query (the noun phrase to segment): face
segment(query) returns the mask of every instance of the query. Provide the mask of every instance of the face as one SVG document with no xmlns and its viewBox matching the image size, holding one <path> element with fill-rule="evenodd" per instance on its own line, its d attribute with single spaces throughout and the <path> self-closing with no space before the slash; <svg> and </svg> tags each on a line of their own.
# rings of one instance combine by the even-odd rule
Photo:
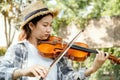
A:
<svg viewBox="0 0 120 80">
<path fill-rule="evenodd" d="M 35 26 L 32 22 L 30 23 L 29 24 L 30 27 L 32 32 L 31 35 L 32 38 L 43 40 L 47 39 L 50 35 L 52 28 L 51 26 L 52 22 L 53 19 L 51 15 L 48 15 L 42 18 L 42 19 L 38 21 L 36 25 Z"/>
</svg>

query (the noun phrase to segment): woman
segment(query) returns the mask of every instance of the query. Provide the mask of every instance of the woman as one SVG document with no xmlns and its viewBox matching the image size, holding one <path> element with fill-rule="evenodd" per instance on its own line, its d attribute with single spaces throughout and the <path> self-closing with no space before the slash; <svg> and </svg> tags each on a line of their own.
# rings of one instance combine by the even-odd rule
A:
<svg viewBox="0 0 120 80">
<path fill-rule="evenodd" d="M 50 36 L 52 28 L 51 25 L 53 18 L 56 16 L 57 12 L 56 10 L 52 11 L 51 11 L 47 8 L 40 2 L 37 2 L 33 4 L 26 8 L 27 12 L 23 11 L 28 14 L 26 14 L 24 22 L 20 27 L 22 30 L 22 36 L 20 36 L 21 41 L 15 45 L 9 47 L 5 55 L 5 56 L 0 65 L 0 80 L 14 80 L 18 79 L 23 80 L 34 80 L 43 78 L 47 80 L 83 80 L 87 79 L 90 75 L 98 70 L 108 57 L 108 55 L 107 53 L 105 57 L 103 52 L 100 52 L 97 54 L 92 66 L 88 69 L 87 68 L 83 68 L 77 71 L 74 71 L 71 66 L 67 64 L 67 62 L 66 57 L 63 57 L 48 73 L 48 69 L 53 61 L 53 59 L 46 58 L 40 55 L 40 53 L 37 48 L 38 41 L 46 40 Z"/>
</svg>

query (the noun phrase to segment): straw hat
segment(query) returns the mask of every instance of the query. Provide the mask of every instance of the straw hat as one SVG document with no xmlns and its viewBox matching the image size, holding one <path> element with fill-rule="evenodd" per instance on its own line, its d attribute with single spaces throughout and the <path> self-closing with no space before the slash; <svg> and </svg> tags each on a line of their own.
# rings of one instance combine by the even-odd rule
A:
<svg viewBox="0 0 120 80">
<path fill-rule="evenodd" d="M 29 21 L 30 21 L 36 17 L 42 15 L 50 13 L 54 16 L 52 17 L 56 17 L 59 11 L 58 9 L 52 10 L 50 10 L 44 5 L 42 1 L 37 1 L 33 3 L 28 6 L 23 10 L 22 14 L 24 17 L 24 21 L 20 27 L 21 30 Z"/>
</svg>

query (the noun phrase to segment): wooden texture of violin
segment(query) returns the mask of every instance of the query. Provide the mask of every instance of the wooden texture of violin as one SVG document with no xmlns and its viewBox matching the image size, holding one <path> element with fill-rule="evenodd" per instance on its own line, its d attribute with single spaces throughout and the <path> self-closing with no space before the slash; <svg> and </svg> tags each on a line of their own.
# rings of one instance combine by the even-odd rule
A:
<svg viewBox="0 0 120 80">
<path fill-rule="evenodd" d="M 54 58 L 58 56 L 67 45 L 67 44 L 63 42 L 61 38 L 57 37 L 51 36 L 48 41 L 43 41 L 38 45 L 38 49 L 39 51 L 42 56 L 50 58 Z M 69 59 L 77 61 L 83 61 L 90 55 L 89 52 L 86 52 L 82 50 L 79 46 L 85 47 L 88 48 L 88 45 L 87 45 L 83 43 L 77 42 L 73 43 L 76 45 L 72 45 L 70 49 L 68 51 L 65 56 L 67 56 Z"/>
<path fill-rule="evenodd" d="M 38 49 L 41 55 L 48 58 L 56 58 L 62 51 L 67 45 L 67 44 L 63 42 L 62 38 L 57 37 L 53 36 L 49 36 L 51 37 L 46 41 L 41 41 L 39 45 L 38 43 Z M 65 55 L 66 56 L 70 59 L 72 60 L 79 61 L 84 61 L 89 55 L 90 57 L 90 53 L 96 53 L 97 55 L 98 51 L 90 49 L 89 49 L 87 44 L 79 42 L 74 42 L 74 44 L 73 44 Z M 120 58 L 118 58 L 114 56 L 111 54 L 109 54 L 109 60 L 110 60 L 115 63 L 120 64 Z"/>
<path fill-rule="evenodd" d="M 41 41 L 39 45 L 38 44 L 38 49 L 41 55 L 48 58 L 55 58 L 58 54 L 59 56 L 60 52 L 64 49 L 65 45 L 65 44 L 62 43 L 62 39 L 58 37 L 51 36 L 48 40 L 49 41 Z"/>
<path fill-rule="evenodd" d="M 82 50 L 78 48 L 80 47 L 79 46 L 86 48 L 88 48 L 88 45 L 80 42 L 75 42 L 73 46 L 70 46 L 72 47 L 68 50 L 67 57 L 72 60 L 79 61 L 84 61 L 89 55 L 90 57 L 90 53 Z M 78 47 L 73 47 L 76 45 Z"/>
</svg>

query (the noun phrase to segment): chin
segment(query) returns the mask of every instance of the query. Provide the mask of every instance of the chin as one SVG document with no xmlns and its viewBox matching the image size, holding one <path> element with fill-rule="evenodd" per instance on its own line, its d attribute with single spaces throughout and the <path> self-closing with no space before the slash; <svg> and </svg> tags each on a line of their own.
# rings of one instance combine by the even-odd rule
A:
<svg viewBox="0 0 120 80">
<path fill-rule="evenodd" d="M 40 40 L 48 40 L 49 37 L 44 37 Z"/>
</svg>

